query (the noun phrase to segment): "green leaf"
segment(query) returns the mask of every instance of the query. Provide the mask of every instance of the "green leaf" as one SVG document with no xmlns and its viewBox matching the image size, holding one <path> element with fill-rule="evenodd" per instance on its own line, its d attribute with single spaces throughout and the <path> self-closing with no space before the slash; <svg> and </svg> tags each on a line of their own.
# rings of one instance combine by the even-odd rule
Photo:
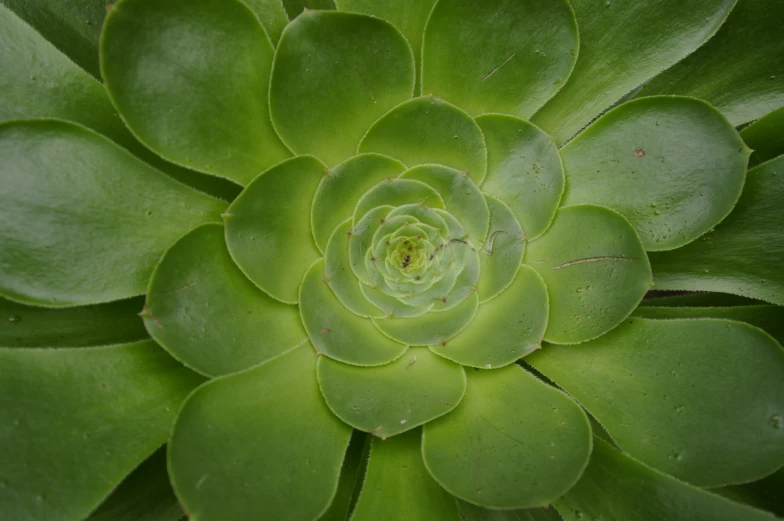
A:
<svg viewBox="0 0 784 521">
<path fill-rule="evenodd" d="M 209 224 L 193 230 L 178 241 L 166 252 L 154 271 L 149 285 L 145 309 L 142 315 L 150 335 L 173 356 L 192 369 L 209 376 L 218 376 L 246 369 L 279 355 L 303 341 L 307 336 L 302 326 L 297 307 L 281 303 L 265 294 L 246 278 L 233 262 L 225 245 L 223 225 Z"/>
<path fill-rule="evenodd" d="M 354 314 L 343 306 L 324 280 L 324 260 L 317 260 L 309 269 L 303 278 L 300 290 L 300 311 L 303 324 L 317 352 L 339 361 L 353 365 L 366 366 L 383 365 L 396 359 L 406 351 L 407 346 L 384 336 L 374 327 L 371 321 Z"/>
<path fill-rule="evenodd" d="M 410 47 L 401 34 L 388 22 L 365 15 L 332 11 L 306 11 L 286 27 L 277 48 L 270 86 L 270 105 L 273 124 L 284 142 L 297 154 L 311 153 L 331 166 L 337 164 L 354 155 L 360 140 L 372 123 L 389 110 L 411 96 L 414 84 L 414 62 Z"/>
<path fill-rule="evenodd" d="M 337 492 L 326 512 L 317 521 L 346 521 L 356 502 L 356 498 L 362 485 L 367 464 L 370 442 L 370 438 L 367 434 L 354 430 L 352 434 L 341 469 Z"/>
<path fill-rule="evenodd" d="M 600 336 L 619 324 L 639 303 L 652 284 L 649 262 L 635 231 L 624 217 L 607 208 L 587 204 L 561 208 L 549 230 L 539 238 L 529 243 L 523 261 L 534 268 L 542 277 L 548 289 L 550 300 L 549 323 L 544 337 L 548 342 L 569 344 L 582 342 Z"/>
<path fill-rule="evenodd" d="M 358 152 L 375 152 L 394 157 L 410 167 L 426 164 L 441 164 L 468 173 L 477 185 L 482 183 L 487 171 L 487 150 L 481 129 L 471 117 L 460 109 L 432 95 L 428 95 L 407 101 L 394 108 L 373 124 L 362 139 L 358 147 Z"/>
<path fill-rule="evenodd" d="M 655 307 L 659 306 L 672 307 L 715 307 L 744 306 L 762 304 L 762 301 L 747 298 L 736 295 L 721 293 L 702 292 L 682 294 L 664 291 L 655 291 L 649 291 L 645 298 L 640 305 L 646 307 Z"/>
<path fill-rule="evenodd" d="M 353 219 L 356 228 L 361 228 L 354 233 L 358 234 L 363 230 L 362 221 L 369 216 L 365 215 L 372 210 L 374 214 L 380 212 L 379 207 L 384 206 L 389 207 L 389 212 L 395 207 L 419 203 L 431 208 L 444 208 L 444 202 L 438 191 L 424 182 L 407 179 L 392 178 L 378 184 L 366 192 L 360 199 L 355 207 Z"/>
<path fill-rule="evenodd" d="M 676 0 L 651 1 L 623 0 L 600 1 L 594 0 L 571 0 L 579 28 L 580 50 L 576 65 L 567 83 L 533 118 L 533 122 L 550 132 L 560 144 L 568 140 L 600 114 L 645 81 L 683 59 L 704 44 L 721 27 L 737 0 L 705 0 L 695 3 Z"/>
<path fill-rule="evenodd" d="M 499 200 L 485 193 L 485 197 L 490 213 L 490 221 L 488 234 L 480 250 L 481 272 L 478 288 L 480 302 L 484 303 L 496 297 L 512 283 L 521 265 L 525 246 L 525 239 L 523 230 L 509 207 Z"/>
<path fill-rule="evenodd" d="M 193 393 L 184 405 L 174 427 L 169 447 L 168 460 L 173 487 L 190 517 L 202 521 L 244 521 L 261 517 L 283 521 L 314 520 L 326 511 L 336 493 L 341 466 L 352 431 L 332 415 L 323 403 L 315 377 L 317 357 L 309 344 L 303 346 L 246 371 L 212 380 Z"/>
<path fill-rule="evenodd" d="M 557 383 L 584 406 L 607 430 L 620 447 L 634 457 L 664 472 L 698 486 L 712 487 L 760 479 L 784 464 L 784 351 L 769 335 L 744 323 L 714 319 L 652 320 L 632 318 L 605 336 L 579 346 L 550 346 L 526 358 L 527 362 Z"/>
<path fill-rule="evenodd" d="M 716 35 L 698 50 L 649 82 L 637 95 L 672 94 L 685 95 L 705 100 L 724 113 L 733 125 L 738 125 L 761 117 L 784 104 L 784 62 L 780 59 L 784 51 L 784 41 L 781 37 L 780 31 L 784 18 L 784 5 L 777 0 L 739 0 L 726 21 Z M 753 52 L 755 59 L 748 59 Z"/>
<path fill-rule="evenodd" d="M 23 521 L 83 519 L 142 461 L 166 441 L 176 410 L 187 394 L 203 380 L 173 360 L 151 340 L 137 343 L 101 348 L 55 350 L 49 349 L 0 349 L 0 446 L 0 499 L 4 518 Z"/>
<path fill-rule="evenodd" d="M 335 8 L 334 4 L 334 0 L 282 0 L 290 20 L 297 18 L 303 11 L 310 9 L 313 10 L 330 10 Z"/>
<path fill-rule="evenodd" d="M 224 216 L 226 227 L 226 240 L 231 256 L 246 276 L 272 297 L 290 304 L 297 303 L 298 288 L 306 269 L 321 256 L 314 243 L 310 227 L 310 211 L 312 199 L 322 178 L 325 167 L 320 161 L 308 156 L 300 156 L 283 162 L 268 170 L 254 180 L 231 205 Z"/>
<path fill-rule="evenodd" d="M 289 22 L 282 0 L 243 0 L 250 9 L 255 13 L 271 40 L 273 45 L 277 45 L 283 30 Z"/>
<path fill-rule="evenodd" d="M 108 140 L 82 127 L 62 121 L 37 120 L 22 122 L 10 122 L 0 125 L 0 155 L 4 162 L 0 192 L 0 219 L 4 224 L 0 234 L 0 293 L 11 299 L 30 304 L 53 306 L 68 306 L 97 303 L 143 294 L 153 268 L 165 249 L 179 236 L 202 223 L 216 221 L 225 204 L 188 188 L 157 172 Z"/>
<path fill-rule="evenodd" d="M 572 487 L 587 465 L 591 449 L 591 430 L 585 413 L 565 394 L 546 384 L 516 365 L 494 370 L 468 370 L 468 390 L 459 407 L 449 415 L 427 424 L 424 429 L 422 450 L 426 467 L 438 482 L 451 493 L 459 498 L 480 506 L 503 509 L 527 508 L 547 505 Z"/>
<path fill-rule="evenodd" d="M 772 159 L 777 156 L 784 154 L 784 105 L 749 125 L 740 132 L 740 134 L 746 144 L 755 151 L 751 154 L 750 162 L 750 166 L 754 166 Z"/>
<path fill-rule="evenodd" d="M 541 347 L 541 342 L 547 325 L 548 315 L 548 298 L 547 289 L 541 277 L 530 267 L 522 266 L 512 284 L 496 298 L 481 305 L 469 327 L 444 344 L 431 346 L 431 351 L 466 366 L 491 369 L 507 365 Z"/>
<path fill-rule="evenodd" d="M 780 211 L 784 203 L 784 157 L 780 157 L 748 171 L 743 192 L 733 212 L 710 233 L 683 248 L 669 252 L 650 254 L 657 289 L 669 289 L 725 292 L 762 300 L 784 306 L 784 273 L 781 269 L 781 260 L 784 256 L 784 214 Z"/>
<path fill-rule="evenodd" d="M 740 196 L 744 181 L 746 165 L 750 152 L 734 129 L 720 113 L 704 102 L 688 98 L 656 97 L 632 101 L 622 105 L 603 116 L 561 150 L 568 183 L 563 204 L 591 203 L 607 206 L 624 215 L 636 229 L 646 249 L 650 251 L 669 250 L 688 244 L 720 222 L 729 214 Z"/>
<path fill-rule="evenodd" d="M 185 515 L 172 490 L 169 480 L 166 464 L 166 448 L 161 448 L 134 470 L 85 521 L 181 521 Z"/>
<path fill-rule="evenodd" d="M 527 119 L 559 90 L 571 73 L 576 59 L 578 44 L 577 28 L 572 10 L 566 0 L 537 1 L 533 0 L 497 0 L 478 2 L 471 0 L 440 0 L 435 5 L 428 21 L 423 38 L 422 92 L 434 94 L 459 106 L 472 115 L 494 112 L 512 115 Z"/>
<path fill-rule="evenodd" d="M 267 101 L 268 78 L 274 51 L 265 31 L 252 11 L 238 0 L 124 0 L 112 8 L 105 21 L 101 42 L 101 69 L 107 92 L 128 126 L 145 145 L 173 163 L 230 179 L 244 185 L 265 169 L 290 156 L 271 126 Z"/>
<path fill-rule="evenodd" d="M 595 445 L 591 461 L 582 478 L 567 494 L 556 502 L 555 506 L 565 521 L 583 521 L 587 519 L 600 519 L 604 521 L 627 521 L 631 520 L 660 521 L 775 521 L 773 516 L 728 500 L 716 495 L 689 485 L 648 467 L 613 448 L 601 439 L 595 438 Z"/>
<path fill-rule="evenodd" d="M 378 367 L 358 367 L 343 364 L 321 356 L 318 365 L 318 378 L 321 390 L 327 404 L 336 416 L 353 427 L 384 439 L 406 432 L 447 413 L 456 407 L 465 393 L 466 377 L 462 367 L 433 354 L 425 348 L 411 348 L 405 355 L 386 365 Z"/>
<path fill-rule="evenodd" d="M 502 200 L 511 208 L 528 238 L 534 238 L 542 234 L 552 221 L 564 190 L 564 172 L 557 148 L 552 138 L 530 123 L 515 117 L 497 114 L 478 116 L 476 120 L 485 136 L 488 150 L 488 173 L 481 185 L 482 190 Z"/>
<path fill-rule="evenodd" d="M 443 344 L 468 326 L 476 315 L 479 304 L 478 295 L 474 294 L 465 299 L 456 306 L 444 311 L 432 312 L 412 318 L 395 318 L 373 319 L 373 324 L 386 336 L 397 341 L 412 345 L 430 345 Z"/>
<path fill-rule="evenodd" d="M 370 454 L 367 473 L 359 499 L 350 521 L 411 521 L 416 520 L 439 521 L 456 521 L 460 519 L 455 499 L 440 487 L 432 478 L 423 464 L 420 450 L 421 430 L 417 430 L 383 441 L 377 438 L 373 439 Z"/>
<path fill-rule="evenodd" d="M 784 504 L 781 503 L 780 492 L 784 487 L 784 467 L 773 474 L 761 480 L 751 483 L 717 489 L 713 491 L 734 501 L 738 501 L 760 509 L 769 511 L 780 518 L 784 516 Z"/>
<path fill-rule="evenodd" d="M 561 518 L 553 508 L 548 508 L 517 510 L 495 510 L 485 509 L 459 500 L 458 504 L 461 516 L 461 521 L 561 521 Z"/>
</svg>

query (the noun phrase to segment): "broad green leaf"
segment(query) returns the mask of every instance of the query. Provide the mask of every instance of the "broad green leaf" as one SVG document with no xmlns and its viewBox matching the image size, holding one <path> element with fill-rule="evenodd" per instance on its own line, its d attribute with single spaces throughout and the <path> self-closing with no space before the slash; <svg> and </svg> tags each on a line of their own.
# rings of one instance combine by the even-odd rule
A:
<svg viewBox="0 0 784 521">
<path fill-rule="evenodd" d="M 334 417 L 323 403 L 315 377 L 317 356 L 308 344 L 246 371 L 215 379 L 200 387 L 185 403 L 174 426 L 168 452 L 168 461 L 173 487 L 189 516 L 200 521 L 246 521 L 250 519 L 273 519 L 279 521 L 315 520 L 327 510 L 336 492 L 341 466 L 351 435 L 351 429 Z"/>
<path fill-rule="evenodd" d="M 735 295 L 723 293 L 701 292 L 681 294 L 673 292 L 653 290 L 648 292 L 645 299 L 640 304 L 640 306 L 649 307 L 665 306 L 666 307 L 718 307 L 743 306 L 763 304 L 765 302 Z"/>
<path fill-rule="evenodd" d="M 417 180 L 393 178 L 376 185 L 365 193 L 359 200 L 354 210 L 353 219 L 356 227 L 360 226 L 362 221 L 371 210 L 378 211 L 378 207 L 385 206 L 390 207 L 389 210 L 395 207 L 419 203 L 431 208 L 444 208 L 444 201 L 437 190 L 425 183 Z"/>
<path fill-rule="evenodd" d="M 627 521 L 634 520 L 657 521 L 775 521 L 773 516 L 731 501 L 707 491 L 689 485 L 648 467 L 613 448 L 601 439 L 595 438 L 594 451 L 589 465 L 580 481 L 564 496 L 555 502 L 555 506 L 565 521 L 584 521 L 588 519 L 599 519 L 603 521 Z"/>
<path fill-rule="evenodd" d="M 683 59 L 704 44 L 720 27 L 738 0 L 704 0 L 697 2 L 683 2 L 679 0 L 640 1 L 636 0 L 610 0 L 610 2 L 594 0 L 571 0 L 579 29 L 580 50 L 576 65 L 567 83 L 533 118 L 533 122 L 550 132 L 560 144 L 568 140 L 600 114 L 645 81 Z"/>
<path fill-rule="evenodd" d="M 327 511 L 317 521 L 347 521 L 348 516 L 356 502 L 356 498 L 362 485 L 367 464 L 370 442 L 370 437 L 365 433 L 354 430 L 342 464 L 337 491 Z"/>
<path fill-rule="evenodd" d="M 318 378 L 322 394 L 327 404 L 337 417 L 353 427 L 384 439 L 410 430 L 447 413 L 456 407 L 465 393 L 466 377 L 462 367 L 433 354 L 425 348 L 411 348 L 405 355 L 386 365 L 378 367 L 358 367 L 343 364 L 321 356 L 318 365 Z"/>
<path fill-rule="evenodd" d="M 784 464 L 784 351 L 769 335 L 745 323 L 714 319 L 656 320 L 630 318 L 615 330 L 595 340 L 578 346 L 549 346 L 526 358 L 526 362 L 553 380 L 583 405 L 607 430 L 620 447 L 634 457 L 670 475 L 699 486 L 712 487 L 755 480 L 773 472 Z"/>
<path fill-rule="evenodd" d="M 603 116 L 561 150 L 568 184 L 564 197 L 564 204 L 586 203 L 604 205 L 624 215 L 636 229 L 647 251 L 657 251 L 674 249 L 689 243 L 712 228 L 729 214 L 740 196 L 745 177 L 745 170 L 750 152 L 734 129 L 720 113 L 704 102 L 688 98 L 670 97 L 653 97 L 625 103 Z"/>
<path fill-rule="evenodd" d="M 166 464 L 166 448 L 161 448 L 134 470 L 85 521 L 181 521 L 185 515 L 172 490 L 169 480 Z"/>
<path fill-rule="evenodd" d="M 314 197 L 311 212 L 311 225 L 315 241 L 320 251 L 324 252 L 328 241 L 335 228 L 348 218 L 352 217 L 358 201 L 366 192 L 382 181 L 397 178 L 405 169 L 404 165 L 391 158 L 376 154 L 363 154 L 354 157 L 327 171 L 320 183 Z"/>
<path fill-rule="evenodd" d="M 318 260 L 309 268 L 302 281 L 300 292 L 300 311 L 303 324 L 317 352 L 344 363 L 362 366 L 383 365 L 396 359 L 406 351 L 407 346 L 384 336 L 375 328 L 370 320 L 356 315 L 343 306 L 325 281 L 324 260 Z"/>
<path fill-rule="evenodd" d="M 551 228 L 539 238 L 529 243 L 523 260 L 542 276 L 548 289 L 550 300 L 549 322 L 544 338 L 549 342 L 564 344 L 580 343 L 602 335 L 617 325 L 635 309 L 652 284 L 650 266 L 646 254 L 634 230 L 624 217 L 605 207 L 586 205 L 563 207 L 558 212 Z"/>
<path fill-rule="evenodd" d="M 282 0 L 243 0 L 250 9 L 255 13 L 271 40 L 273 45 L 277 45 L 282 32 L 289 21 Z"/>
<path fill-rule="evenodd" d="M 751 156 L 750 161 L 750 166 L 754 166 L 772 159 L 777 156 L 784 154 L 784 105 L 776 110 L 766 115 L 743 129 L 740 134 L 746 144 L 754 151 Z"/>
<path fill-rule="evenodd" d="M 548 314 L 548 298 L 547 289 L 541 277 L 530 266 L 522 266 L 512 284 L 496 298 L 480 305 L 476 315 L 468 327 L 443 345 L 435 345 L 430 348 L 433 352 L 466 366 L 491 369 L 507 365 L 541 347 L 541 342 L 547 326 Z"/>
<path fill-rule="evenodd" d="M 591 449 L 591 430 L 585 412 L 564 393 L 546 384 L 516 365 L 511 365 L 499 370 L 467 370 L 468 386 L 464 399 L 454 412 L 425 425 L 422 448 L 425 465 L 436 480 L 448 491 L 459 498 L 480 506 L 503 509 L 526 508 L 548 505 L 572 487 L 587 465 Z"/>
<path fill-rule="evenodd" d="M 481 185 L 482 190 L 500 199 L 510 207 L 528 238 L 534 238 L 542 234 L 552 221 L 564 190 L 564 172 L 557 148 L 552 138 L 530 123 L 515 117 L 497 114 L 489 114 L 475 118 L 486 138 L 488 153 L 488 173 Z"/>
<path fill-rule="evenodd" d="M 281 138 L 296 154 L 313 154 L 332 167 L 354 155 L 360 140 L 372 123 L 389 110 L 412 95 L 414 83 L 414 61 L 410 47 L 398 30 L 386 21 L 360 14 L 331 11 L 306 11 L 286 27 L 276 51 L 270 86 L 270 107 L 273 124 Z"/>
<path fill-rule="evenodd" d="M 116 300 L 144 293 L 153 268 L 165 249 L 179 236 L 202 223 L 217 221 L 225 203 L 192 190 L 159 173 L 106 139 L 83 127 L 62 121 L 37 120 L 24 122 L 10 122 L 0 125 L 0 155 L 4 162 L 0 190 L 0 219 L 4 224 L 0 233 L 0 293 L 11 299 L 30 304 L 53 306 L 71 306 Z"/>
<path fill-rule="evenodd" d="M 784 256 L 784 213 L 780 210 L 784 204 L 784 157 L 780 157 L 755 168 L 748 172 L 743 192 L 733 212 L 711 232 L 685 247 L 669 252 L 650 254 L 657 289 L 670 289 L 725 292 L 762 300 L 784 306 L 784 273 L 781 268 L 781 260 Z"/>
<path fill-rule="evenodd" d="M 561 518 L 554 508 L 544 508 L 517 510 L 497 510 L 485 509 L 459 500 L 458 504 L 461 515 L 461 521 L 561 521 Z"/>
<path fill-rule="evenodd" d="M 525 239 L 524 232 L 510 208 L 501 201 L 491 196 L 484 195 L 490 212 L 490 221 L 488 234 L 480 249 L 481 269 L 481 275 L 477 289 L 482 303 L 495 298 L 511 284 L 517 274 L 521 264 L 525 247 Z"/>
<path fill-rule="evenodd" d="M 422 93 L 430 93 L 456 104 L 472 115 L 495 112 L 512 115 L 527 119 L 561 88 L 574 67 L 578 46 L 577 28 L 572 10 L 566 0 L 552 0 L 545 2 L 534 0 L 489 0 L 478 2 L 471 0 L 440 0 L 435 4 L 423 36 Z"/>
<path fill-rule="evenodd" d="M 281 303 L 265 294 L 246 278 L 233 262 L 225 245 L 223 225 L 209 224 L 195 229 L 175 243 L 165 254 L 153 272 L 148 290 L 143 316 L 147 330 L 153 338 L 173 356 L 192 369 L 209 376 L 218 376 L 246 369 L 278 355 L 302 342 L 307 336 L 302 326 L 297 307 Z"/>
<path fill-rule="evenodd" d="M 784 22 L 784 5 L 777 0 L 738 0 L 737 4 L 717 34 L 698 50 L 652 80 L 638 93 L 639 97 L 660 94 L 669 95 L 673 94 L 690 96 L 705 100 L 724 113 L 733 125 L 738 125 L 761 117 L 784 104 L 784 62 L 781 58 L 784 52 L 784 41 L 781 37 L 781 27 Z M 753 54 L 755 59 L 748 59 Z"/>
<path fill-rule="evenodd" d="M 268 80 L 274 50 L 265 31 L 252 11 L 239 0 L 122 0 L 111 9 L 104 24 L 100 48 L 102 74 L 108 95 L 130 129 L 148 147 L 171 162 L 246 184 L 263 170 L 290 156 L 272 128 L 267 101 Z"/>
<path fill-rule="evenodd" d="M 408 521 L 423 520 L 432 521 L 460 521 L 456 500 L 435 482 L 423 464 L 420 448 L 421 431 L 418 429 L 387 440 L 373 439 L 366 477 L 354 512 L 351 517 L 351 521 Z"/>
<path fill-rule="evenodd" d="M 293 20 L 299 16 L 303 11 L 307 11 L 308 9 L 315 10 L 330 10 L 335 8 L 334 0 L 282 0 L 284 6 L 290 20 Z"/>
<path fill-rule="evenodd" d="M 784 488 L 784 467 L 773 474 L 761 480 L 751 483 L 716 489 L 713 491 L 732 500 L 741 502 L 763 510 L 769 511 L 780 518 L 784 516 L 784 505 L 781 501 L 780 491 Z"/>
<path fill-rule="evenodd" d="M 473 294 L 456 306 L 445 311 L 433 312 L 412 318 L 395 318 L 373 319 L 375 326 L 386 336 L 397 341 L 412 345 L 424 346 L 442 344 L 470 325 L 477 312 L 479 301 L 477 294 Z"/>
<path fill-rule="evenodd" d="M 481 184 L 487 172 L 487 150 L 484 137 L 480 128 L 470 116 L 457 107 L 434 96 L 428 95 L 407 101 L 394 108 L 373 124 L 364 136 L 358 147 L 358 152 L 375 152 L 396 158 L 409 167 L 426 164 L 441 164 L 468 173 L 477 185 Z"/>
<path fill-rule="evenodd" d="M 0 502 L 3 518 L 16 521 L 62 521 L 85 518 L 137 465 L 166 441 L 178 407 L 192 389 L 201 383 L 202 379 L 173 360 L 151 340 L 109 347 L 59 350 L 45 349 L 0 349 L 0 453 Z"/>
<path fill-rule="evenodd" d="M 286 161 L 266 171 L 254 180 L 231 205 L 224 216 L 226 227 L 226 241 L 232 257 L 246 276 L 272 297 L 287 303 L 296 303 L 299 285 L 306 270 L 320 255 L 314 243 L 310 227 L 310 211 L 312 199 L 323 176 L 324 164 L 310 156 L 301 156 Z"/>
</svg>

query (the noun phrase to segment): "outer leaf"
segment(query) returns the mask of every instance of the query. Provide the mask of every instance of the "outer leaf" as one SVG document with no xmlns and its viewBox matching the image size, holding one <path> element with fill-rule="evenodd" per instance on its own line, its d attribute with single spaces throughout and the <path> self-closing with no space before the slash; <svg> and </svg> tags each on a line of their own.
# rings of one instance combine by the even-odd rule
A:
<svg viewBox="0 0 784 521">
<path fill-rule="evenodd" d="M 164 250 L 178 237 L 199 224 L 217 220 L 224 203 L 194 191 L 162 175 L 104 138 L 82 127 L 60 121 L 40 120 L 24 122 L 11 122 L 0 125 L 0 155 L 4 161 L 0 198 L 0 218 L 4 223 L 0 236 L 0 291 L 6 296 L 25 303 L 54 306 L 80 305 L 124 298 L 143 293 L 153 267 Z"/>
<path fill-rule="evenodd" d="M 128 126 L 143 143 L 168 160 L 187 167 L 217 175 L 245 184 L 265 169 L 290 156 L 270 125 L 266 92 L 273 55 L 273 48 L 263 28 L 251 10 L 239 0 L 123 0 L 110 11 L 104 25 L 101 44 L 101 69 L 107 92 Z"/>
<path fill-rule="evenodd" d="M 289 21 L 282 0 L 243 0 L 248 6 L 257 16 L 262 24 L 271 40 L 273 45 L 277 45 L 282 32 Z"/>
<path fill-rule="evenodd" d="M 534 116 L 533 121 L 551 133 L 560 144 L 572 137 L 594 118 L 648 79 L 683 59 L 697 49 L 719 29 L 737 0 L 706 0 L 695 3 L 672 0 L 657 1 L 617 0 L 606 1 L 590 0 L 571 0 L 579 29 L 580 51 L 574 71 L 563 89 Z"/>
<path fill-rule="evenodd" d="M 744 141 L 750 148 L 754 150 L 750 159 L 750 166 L 754 166 L 774 158 L 775 157 L 784 154 L 784 105 L 778 109 L 766 115 L 743 129 L 740 134 Z"/>
<path fill-rule="evenodd" d="M 657 291 L 655 290 L 648 293 L 640 305 L 647 307 L 655 307 L 659 306 L 674 307 L 715 307 L 746 306 L 760 304 L 764 303 L 761 301 L 735 295 L 723 293 L 702 292 L 692 293 L 676 293 L 664 291 Z"/>
<path fill-rule="evenodd" d="M 309 344 L 304 346 L 243 372 L 216 379 L 204 385 L 191 395 L 183 407 L 173 430 L 168 456 L 172 484 L 190 517 L 202 521 L 244 521 L 251 519 L 286 521 L 313 521 L 326 511 L 336 491 L 343 458 L 352 430 L 335 418 L 323 404 L 315 378 L 316 356 Z"/>
<path fill-rule="evenodd" d="M 723 488 L 714 491 L 734 501 L 739 501 L 752 506 L 771 512 L 780 518 L 784 516 L 784 506 L 780 499 L 780 492 L 784 486 L 784 467 L 773 474 L 761 480 L 752 483 Z"/>
<path fill-rule="evenodd" d="M 151 341 L 103 348 L 56 350 L 44 349 L 0 349 L 0 443 L 4 448 L 0 455 L 0 502 L 4 518 L 15 521 L 62 520 L 83 519 L 131 471 L 166 440 L 176 409 L 189 392 L 201 382 L 201 378 L 178 364 Z"/>
<path fill-rule="evenodd" d="M 780 29 L 784 21 L 784 5 L 776 0 L 739 0 L 727 20 L 713 38 L 693 54 L 649 82 L 640 92 L 640 96 L 659 94 L 675 94 L 691 96 L 705 100 L 723 112 L 735 126 L 761 117 L 784 104 L 784 62 L 781 58 L 784 53 L 784 41 L 780 36 Z M 747 59 L 757 48 L 765 51 L 756 53 L 753 60 Z"/>
<path fill-rule="evenodd" d="M 632 318 L 605 336 L 580 346 L 551 346 L 525 359 L 528 363 L 559 384 L 599 420 L 622 449 L 644 462 L 671 475 L 699 486 L 717 486 L 756 480 L 784 465 L 784 350 L 769 336 L 747 324 L 724 320 L 651 320 Z"/>
<path fill-rule="evenodd" d="M 465 502 L 460 501 L 458 502 L 461 515 L 461 521 L 561 521 L 561 518 L 555 509 L 549 507 L 538 509 L 512 510 L 493 510 L 481 508 Z"/>
<path fill-rule="evenodd" d="M 354 430 L 342 464 L 340 478 L 337 491 L 327 511 L 320 517 L 318 521 L 346 521 L 350 512 L 353 508 L 366 471 L 370 442 L 370 438 L 367 434 Z"/>
<path fill-rule="evenodd" d="M 589 466 L 578 484 L 554 504 L 565 521 L 580 521 L 597 518 L 606 521 L 628 521 L 634 519 L 644 519 L 648 521 L 774 521 L 773 516 L 727 500 L 719 496 L 686 484 L 642 464 L 614 449 L 601 439 L 595 438 L 595 449 Z"/>
<path fill-rule="evenodd" d="M 289 17 L 292 20 L 296 18 L 304 11 L 309 9 L 326 10 L 330 10 L 335 8 L 334 4 L 334 0 L 282 0 Z"/>
</svg>

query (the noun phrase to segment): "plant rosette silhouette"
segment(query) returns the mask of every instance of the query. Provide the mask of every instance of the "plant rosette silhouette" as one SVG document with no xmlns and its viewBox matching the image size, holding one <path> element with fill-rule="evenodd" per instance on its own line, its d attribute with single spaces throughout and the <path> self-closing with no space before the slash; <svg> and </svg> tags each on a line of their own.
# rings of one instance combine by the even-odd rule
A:
<svg viewBox="0 0 784 521">
<path fill-rule="evenodd" d="M 283 5 L 272 0 L 120 0 L 84 41 L 66 37 L 78 12 L 58 6 L 61 26 L 15 0 L 0 8 L 2 212 L 0 272 L 4 325 L 0 335 L 0 441 L 0 519 L 27 520 L 129 519 L 214 521 L 415 520 L 768 520 L 779 507 L 759 499 L 784 462 L 784 355 L 778 342 L 784 298 L 782 215 L 782 84 L 781 4 L 765 0 L 682 2 L 547 0 L 337 1 L 337 10 L 304 10 L 289 22 Z M 720 293 L 640 302 L 655 287 Z M 758 52 L 752 65 L 742 52 L 752 28 Z M 98 45 L 99 61 L 84 50 Z"/>
</svg>

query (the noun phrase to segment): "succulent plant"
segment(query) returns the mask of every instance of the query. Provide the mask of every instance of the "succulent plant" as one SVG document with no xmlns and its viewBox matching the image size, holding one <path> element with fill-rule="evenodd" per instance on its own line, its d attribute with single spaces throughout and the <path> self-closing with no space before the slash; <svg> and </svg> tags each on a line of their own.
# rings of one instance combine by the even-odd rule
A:
<svg viewBox="0 0 784 521">
<path fill-rule="evenodd" d="M 784 460 L 784 274 L 784 136 L 784 6 L 775 0 L 436 0 L 245 0 L 122 0 L 118 1 L 5 0 L 0 15 L 0 398 L 0 520 L 399 521 L 758 521 L 784 514 L 781 492 Z M 682 292 L 652 299 L 652 288 Z"/>
</svg>

